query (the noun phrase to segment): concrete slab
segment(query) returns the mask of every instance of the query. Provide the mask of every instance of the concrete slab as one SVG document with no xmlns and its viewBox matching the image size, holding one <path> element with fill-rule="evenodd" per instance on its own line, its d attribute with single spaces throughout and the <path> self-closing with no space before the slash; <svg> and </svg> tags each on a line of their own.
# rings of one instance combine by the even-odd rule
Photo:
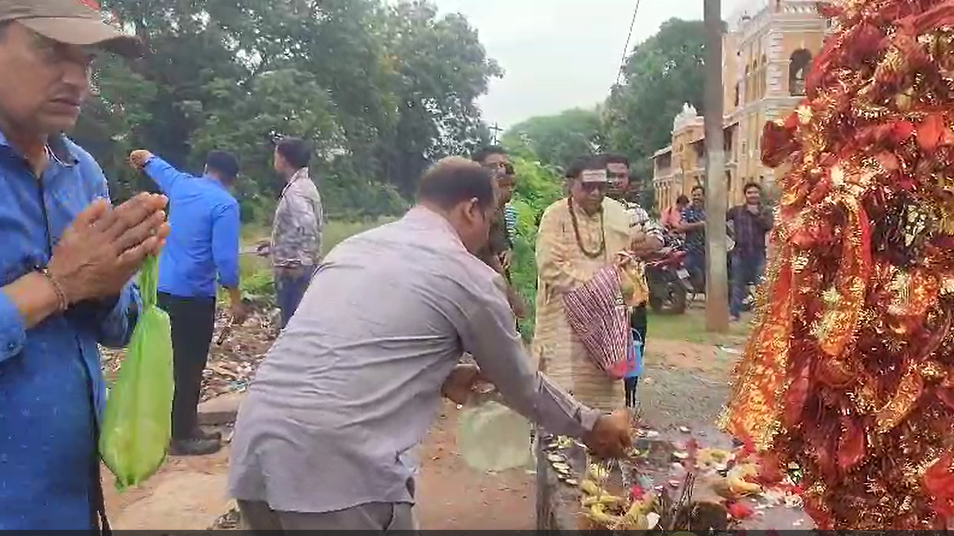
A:
<svg viewBox="0 0 954 536">
<path fill-rule="evenodd" d="M 222 395 L 208 400 L 202 403 L 198 407 L 198 419 L 200 424 L 205 425 L 218 425 L 231 423 L 235 421 L 238 411 L 245 396 L 245 392 L 237 392 Z"/>
</svg>

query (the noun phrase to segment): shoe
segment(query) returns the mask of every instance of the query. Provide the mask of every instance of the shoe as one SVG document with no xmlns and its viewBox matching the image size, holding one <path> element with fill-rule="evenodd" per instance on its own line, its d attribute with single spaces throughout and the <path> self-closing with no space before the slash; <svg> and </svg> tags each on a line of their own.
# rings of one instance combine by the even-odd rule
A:
<svg viewBox="0 0 954 536">
<path fill-rule="evenodd" d="M 220 441 L 222 437 L 221 432 L 215 430 L 207 431 L 201 427 L 197 427 L 193 432 L 193 437 L 197 439 L 209 440 L 213 440 Z"/>
<path fill-rule="evenodd" d="M 198 456 L 209 455 L 219 451 L 222 445 L 219 440 L 195 438 L 181 440 L 172 440 L 170 444 L 169 453 L 174 456 Z"/>
</svg>

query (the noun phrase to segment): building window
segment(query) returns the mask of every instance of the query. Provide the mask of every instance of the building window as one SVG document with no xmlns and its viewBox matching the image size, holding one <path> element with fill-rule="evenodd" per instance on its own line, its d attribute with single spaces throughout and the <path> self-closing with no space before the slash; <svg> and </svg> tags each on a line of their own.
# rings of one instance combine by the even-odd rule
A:
<svg viewBox="0 0 954 536">
<path fill-rule="evenodd" d="M 735 87 L 734 102 L 734 106 L 739 106 L 740 100 L 740 84 L 736 82 Z"/>
<path fill-rule="evenodd" d="M 745 80 L 744 102 L 748 103 L 752 100 L 751 95 L 751 85 L 752 87 L 751 78 L 751 70 L 750 66 L 746 66 L 745 73 Z"/>
<path fill-rule="evenodd" d="M 764 98 L 767 93 L 767 58 L 764 54 L 761 56 L 760 75 L 759 88 L 760 98 Z"/>
<path fill-rule="evenodd" d="M 805 49 L 798 49 L 790 56 L 789 77 L 789 85 L 790 95 L 797 96 L 805 95 L 806 91 L 805 84 L 805 79 L 811 64 L 812 58 L 812 53 Z"/>
</svg>

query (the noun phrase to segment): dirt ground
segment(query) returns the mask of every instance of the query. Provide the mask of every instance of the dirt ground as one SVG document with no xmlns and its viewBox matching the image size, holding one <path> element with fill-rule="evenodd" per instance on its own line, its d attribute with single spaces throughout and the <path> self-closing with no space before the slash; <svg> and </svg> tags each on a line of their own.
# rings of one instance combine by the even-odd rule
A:
<svg viewBox="0 0 954 536">
<path fill-rule="evenodd" d="M 525 470 L 515 470 L 497 474 L 481 474 L 464 465 L 457 453 L 456 438 L 458 409 L 448 402 L 427 438 L 419 454 L 421 468 L 418 480 L 419 498 L 415 511 L 423 529 L 534 529 L 534 474 Z M 668 340 L 653 336 L 651 331 L 644 373 L 639 390 L 642 420 L 649 426 L 664 433 L 672 433 L 680 427 L 689 427 L 701 439 L 708 435 L 718 442 L 713 424 L 724 402 L 728 389 L 728 375 L 737 357 L 737 348 Z M 202 530 L 211 527 L 231 506 L 226 493 L 227 449 L 215 455 L 199 458 L 173 458 L 141 488 L 119 493 L 107 488 L 107 508 L 114 529 Z M 109 482 L 108 471 L 103 476 Z"/>
</svg>

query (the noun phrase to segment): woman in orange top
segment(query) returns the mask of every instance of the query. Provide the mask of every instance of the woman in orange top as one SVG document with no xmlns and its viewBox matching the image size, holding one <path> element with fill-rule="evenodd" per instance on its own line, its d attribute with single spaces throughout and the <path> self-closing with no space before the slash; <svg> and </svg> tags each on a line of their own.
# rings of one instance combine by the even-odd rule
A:
<svg viewBox="0 0 954 536">
<path fill-rule="evenodd" d="M 689 203 L 689 198 L 682 193 L 677 199 L 675 204 L 664 210 L 660 220 L 664 228 L 668 230 L 674 230 L 680 221 L 681 217 L 682 211 Z"/>
</svg>

